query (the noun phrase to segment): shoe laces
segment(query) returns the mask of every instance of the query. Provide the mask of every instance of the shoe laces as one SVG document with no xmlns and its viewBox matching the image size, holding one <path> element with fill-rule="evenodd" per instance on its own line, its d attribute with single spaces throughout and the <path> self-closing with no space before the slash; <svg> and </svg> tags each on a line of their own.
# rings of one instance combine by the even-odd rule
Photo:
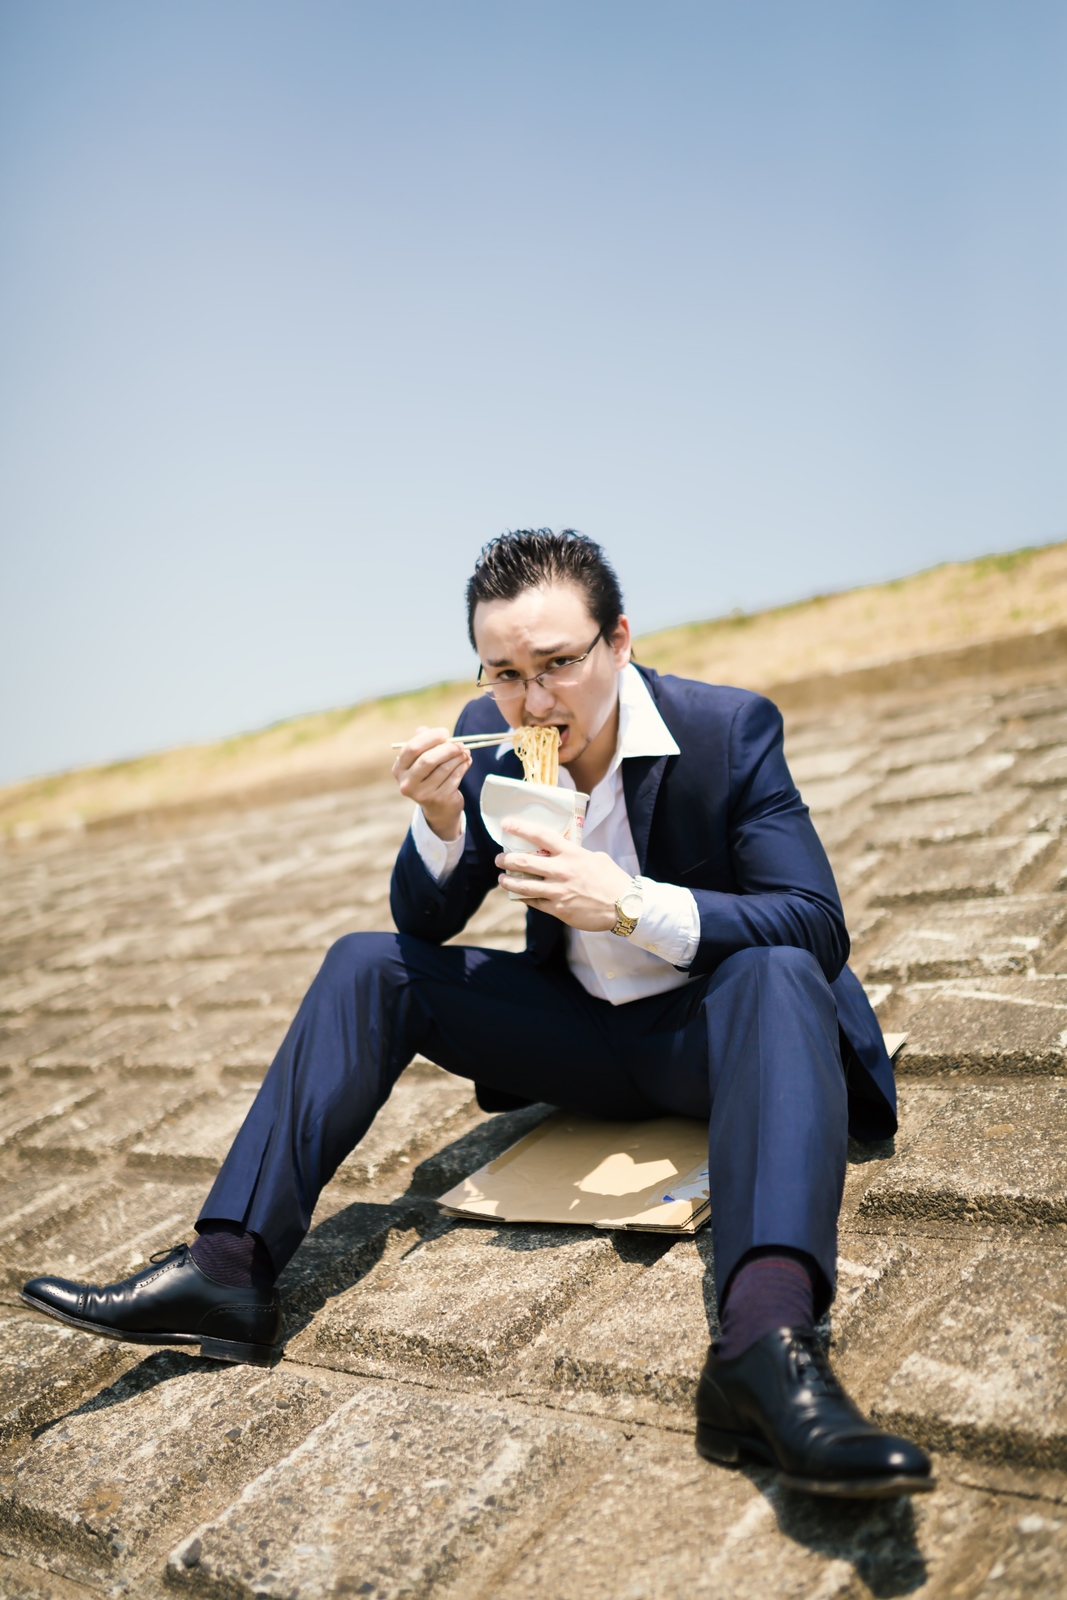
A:
<svg viewBox="0 0 1067 1600">
<path fill-rule="evenodd" d="M 830 1364 L 824 1348 L 814 1330 L 796 1330 L 791 1335 L 790 1357 L 795 1376 L 812 1394 L 842 1397 L 844 1392 Z"/>
<path fill-rule="evenodd" d="M 161 1264 L 189 1247 L 186 1241 L 181 1241 L 153 1254 L 148 1258 L 151 1265 Z"/>
</svg>

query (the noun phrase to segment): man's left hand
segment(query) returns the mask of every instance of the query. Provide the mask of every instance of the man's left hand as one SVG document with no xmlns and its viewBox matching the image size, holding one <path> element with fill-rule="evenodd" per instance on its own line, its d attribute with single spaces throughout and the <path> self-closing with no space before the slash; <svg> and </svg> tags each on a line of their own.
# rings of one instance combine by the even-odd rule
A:
<svg viewBox="0 0 1067 1600">
<path fill-rule="evenodd" d="M 616 901 L 630 885 L 631 877 L 605 852 L 588 851 L 547 828 L 522 818 L 507 818 L 502 823 L 503 831 L 529 840 L 533 850 L 529 853 L 512 851 L 499 854 L 494 863 L 501 868 L 500 886 L 518 895 L 530 905 L 558 918 L 565 924 L 584 931 L 609 931 L 617 921 Z M 543 881 L 533 882 L 514 873 L 534 873 Z"/>
</svg>

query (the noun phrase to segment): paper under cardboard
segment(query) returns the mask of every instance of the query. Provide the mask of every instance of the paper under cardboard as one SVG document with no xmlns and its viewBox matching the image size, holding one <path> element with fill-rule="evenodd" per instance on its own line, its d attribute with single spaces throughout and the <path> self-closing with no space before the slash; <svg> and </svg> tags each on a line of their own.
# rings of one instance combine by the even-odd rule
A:
<svg viewBox="0 0 1067 1600">
<path fill-rule="evenodd" d="M 512 1222 L 570 1223 L 604 1228 L 694 1234 L 710 1215 L 706 1123 L 692 1118 L 663 1117 L 640 1122 L 608 1122 L 557 1111 L 514 1145 L 442 1196 L 438 1204 L 450 1214 Z M 894 1056 L 906 1039 L 906 1034 L 886 1035 L 887 1050 Z"/>
</svg>

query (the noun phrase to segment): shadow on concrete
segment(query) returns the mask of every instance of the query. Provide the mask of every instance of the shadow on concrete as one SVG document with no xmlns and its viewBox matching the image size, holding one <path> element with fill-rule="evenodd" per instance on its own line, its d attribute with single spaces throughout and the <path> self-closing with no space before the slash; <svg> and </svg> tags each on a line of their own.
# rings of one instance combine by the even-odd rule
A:
<svg viewBox="0 0 1067 1600">
<path fill-rule="evenodd" d="M 867 1142 L 849 1136 L 848 1142 L 847 1161 L 849 1165 L 861 1165 L 875 1161 L 886 1161 L 896 1154 L 895 1138 L 891 1137 L 881 1141 Z"/>
<path fill-rule="evenodd" d="M 915 1511 L 910 1497 L 879 1501 L 841 1501 L 800 1493 L 767 1481 L 769 1475 L 764 1471 L 751 1476 L 771 1505 L 782 1534 L 827 1559 L 847 1562 L 876 1600 L 911 1594 L 923 1587 L 928 1578 L 927 1563 L 918 1545 Z"/>
<path fill-rule="evenodd" d="M 549 1116 L 556 1109 L 542 1102 L 525 1108 L 497 1114 L 439 1150 L 430 1154 L 413 1169 L 406 1197 L 422 1196 L 437 1197 L 488 1162 L 495 1159 Z"/>
<path fill-rule="evenodd" d="M 104 1411 L 114 1406 L 126 1403 L 166 1382 L 193 1372 L 218 1372 L 221 1363 L 200 1357 L 192 1352 L 194 1348 L 171 1347 L 155 1350 L 113 1382 L 74 1408 L 32 1430 L 31 1437 L 35 1439 L 61 1426 L 72 1418 Z"/>
</svg>

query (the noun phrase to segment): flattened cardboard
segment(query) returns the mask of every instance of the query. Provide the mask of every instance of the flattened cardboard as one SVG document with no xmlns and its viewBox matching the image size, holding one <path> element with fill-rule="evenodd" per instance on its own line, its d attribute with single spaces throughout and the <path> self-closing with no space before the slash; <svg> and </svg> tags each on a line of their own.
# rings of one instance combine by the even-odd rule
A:
<svg viewBox="0 0 1067 1600">
<path fill-rule="evenodd" d="M 501 1155 L 441 1196 L 440 1205 L 451 1214 L 492 1218 L 509 1222 L 541 1222 L 692 1234 L 708 1217 L 707 1125 L 700 1120 L 666 1116 L 641 1122 L 607 1122 L 558 1111 Z"/>
<path fill-rule="evenodd" d="M 667 1116 L 640 1122 L 607 1122 L 558 1111 L 497 1158 L 474 1172 L 438 1200 L 448 1214 L 513 1222 L 538 1222 L 684 1234 L 694 1234 L 710 1217 L 706 1122 Z M 894 1057 L 907 1038 L 906 1034 L 885 1035 L 887 1051 Z"/>
</svg>

